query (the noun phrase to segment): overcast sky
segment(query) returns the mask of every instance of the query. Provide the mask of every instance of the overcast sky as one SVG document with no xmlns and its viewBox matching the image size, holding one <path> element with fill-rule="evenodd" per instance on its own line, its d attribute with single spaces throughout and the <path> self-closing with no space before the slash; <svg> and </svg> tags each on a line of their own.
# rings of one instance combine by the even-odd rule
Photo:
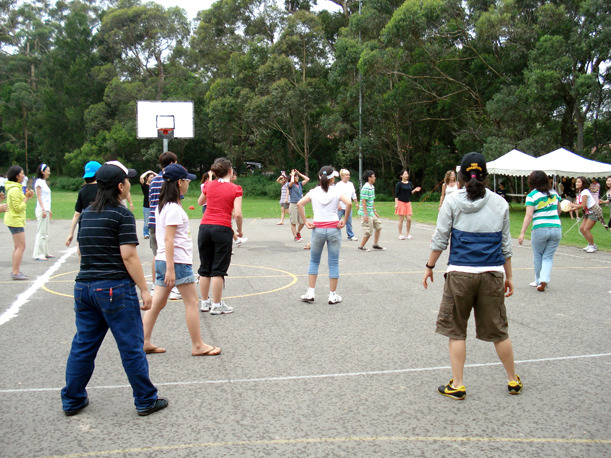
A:
<svg viewBox="0 0 611 458">
<path fill-rule="evenodd" d="M 210 5 L 216 0 L 153 0 L 157 3 L 167 8 L 177 6 L 186 10 L 188 16 L 191 20 L 195 18 L 198 12 L 205 9 L 209 9 Z M 318 4 L 313 10 L 319 10 L 326 9 L 330 11 L 338 11 L 342 8 L 328 0 L 318 0 Z M 279 3 L 283 4 L 283 0 L 278 0 Z"/>
</svg>

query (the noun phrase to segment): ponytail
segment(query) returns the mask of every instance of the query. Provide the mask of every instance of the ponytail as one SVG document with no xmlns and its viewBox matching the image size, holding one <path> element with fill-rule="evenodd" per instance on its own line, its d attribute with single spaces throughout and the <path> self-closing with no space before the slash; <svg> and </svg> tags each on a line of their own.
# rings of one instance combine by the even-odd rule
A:
<svg viewBox="0 0 611 458">
<path fill-rule="evenodd" d="M 329 180 L 340 175 L 338 173 L 334 168 L 330 166 L 325 166 L 320 169 L 319 174 L 319 184 L 324 192 L 328 192 L 329 186 Z"/>
<path fill-rule="evenodd" d="M 483 198 L 485 196 L 487 187 L 487 178 L 488 174 L 477 171 L 464 171 L 461 167 L 460 178 L 466 190 L 468 199 L 472 201 Z"/>
</svg>

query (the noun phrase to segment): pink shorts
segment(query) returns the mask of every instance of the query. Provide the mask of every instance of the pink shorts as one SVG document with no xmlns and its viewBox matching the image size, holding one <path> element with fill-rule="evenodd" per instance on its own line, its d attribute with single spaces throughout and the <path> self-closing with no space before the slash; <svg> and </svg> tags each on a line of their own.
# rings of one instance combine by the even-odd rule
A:
<svg viewBox="0 0 611 458">
<path fill-rule="evenodd" d="M 396 209 L 395 210 L 395 215 L 406 215 L 411 216 L 412 214 L 412 209 L 411 202 L 406 202 L 398 201 L 398 204 Z"/>
</svg>

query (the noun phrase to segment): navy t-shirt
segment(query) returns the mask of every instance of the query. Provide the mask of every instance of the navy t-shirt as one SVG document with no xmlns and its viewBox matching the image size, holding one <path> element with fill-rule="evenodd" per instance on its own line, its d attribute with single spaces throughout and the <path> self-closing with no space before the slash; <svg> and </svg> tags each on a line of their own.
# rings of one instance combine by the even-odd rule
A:
<svg viewBox="0 0 611 458">
<path fill-rule="evenodd" d="M 119 280 L 131 278 L 126 268 L 120 253 L 120 246 L 126 244 L 138 245 L 138 240 L 135 219 L 132 213 L 125 206 L 108 206 L 99 213 L 88 208 L 81 214 L 79 221 L 78 242 L 81 255 L 80 270 L 75 281 L 85 282 L 103 280 Z"/>
<path fill-rule="evenodd" d="M 88 207 L 95 199 L 97 195 L 98 187 L 97 183 L 89 183 L 91 184 L 86 184 L 80 189 L 77 197 L 77 201 L 75 205 L 75 212 L 82 213 L 84 209 Z"/>
<path fill-rule="evenodd" d="M 400 201 L 406 203 L 411 201 L 412 192 L 413 188 L 412 182 L 408 181 L 406 184 L 401 181 L 397 183 L 395 191 L 395 197 Z"/>
</svg>

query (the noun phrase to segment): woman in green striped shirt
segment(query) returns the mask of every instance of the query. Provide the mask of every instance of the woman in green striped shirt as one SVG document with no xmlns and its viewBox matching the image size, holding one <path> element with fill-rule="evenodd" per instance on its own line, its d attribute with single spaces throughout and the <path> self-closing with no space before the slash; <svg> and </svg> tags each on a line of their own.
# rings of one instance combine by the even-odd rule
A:
<svg viewBox="0 0 611 458">
<path fill-rule="evenodd" d="M 537 288 L 537 290 L 543 292 L 550 280 L 553 258 L 562 236 L 561 223 L 559 217 L 559 195 L 551 188 L 547 175 L 542 171 L 533 171 L 528 178 L 528 185 L 531 191 L 526 198 L 526 212 L 521 232 L 518 241 L 522 246 L 526 230 L 532 221 L 533 225 L 531 235 L 535 275 L 535 281 L 529 285 Z"/>
</svg>

